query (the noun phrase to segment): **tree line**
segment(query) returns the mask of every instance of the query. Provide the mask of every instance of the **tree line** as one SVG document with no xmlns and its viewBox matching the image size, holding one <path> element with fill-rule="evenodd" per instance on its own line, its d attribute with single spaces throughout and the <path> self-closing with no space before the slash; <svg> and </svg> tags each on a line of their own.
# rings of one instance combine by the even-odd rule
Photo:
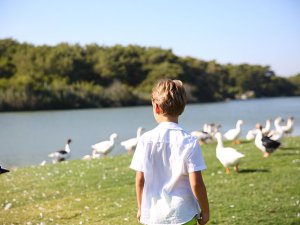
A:
<svg viewBox="0 0 300 225">
<path fill-rule="evenodd" d="M 287 78 L 278 76 L 267 66 L 243 64 L 237 65 L 230 64 L 222 65 L 214 61 L 205 61 L 191 57 L 178 57 L 169 49 L 163 49 L 155 47 L 143 47 L 135 45 L 122 46 L 118 45 L 110 47 L 91 44 L 83 46 L 76 44 L 61 43 L 54 46 L 44 45 L 37 46 L 29 43 L 21 43 L 12 39 L 0 39 L 0 111 L 25 110 L 58 109 L 104 107 L 141 105 L 150 103 L 150 95 L 153 84 L 159 79 L 164 78 L 179 79 L 184 81 L 190 103 L 220 101 L 239 98 L 248 93 L 252 97 L 294 96 L 300 94 L 300 74 Z"/>
</svg>

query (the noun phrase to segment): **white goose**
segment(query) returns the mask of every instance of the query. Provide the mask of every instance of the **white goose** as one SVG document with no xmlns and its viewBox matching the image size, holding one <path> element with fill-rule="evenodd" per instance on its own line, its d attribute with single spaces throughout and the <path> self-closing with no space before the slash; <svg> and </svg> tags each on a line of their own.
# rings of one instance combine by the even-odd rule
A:
<svg viewBox="0 0 300 225">
<path fill-rule="evenodd" d="M 52 162 L 55 163 L 64 161 L 69 158 L 70 158 L 71 154 L 70 143 L 73 141 L 70 139 L 68 139 L 65 145 L 65 148 L 49 154 L 48 157 L 52 158 Z"/>
<path fill-rule="evenodd" d="M 225 134 L 224 132 L 224 138 L 230 141 L 232 141 L 237 144 L 241 143 L 240 142 L 238 139 L 241 133 L 241 125 L 243 124 L 243 120 L 238 120 L 236 124 L 236 128 L 228 130 Z"/>
<path fill-rule="evenodd" d="M 202 130 L 196 130 L 191 132 L 191 135 L 197 138 L 200 144 L 205 144 L 213 139 L 215 133 L 218 132 L 221 125 L 213 123 L 210 124 L 206 123 L 205 123 Z"/>
<path fill-rule="evenodd" d="M 93 150 L 95 150 L 96 153 L 100 153 L 102 155 L 106 155 L 112 151 L 115 145 L 115 139 L 116 139 L 118 135 L 115 133 L 114 133 L 110 135 L 110 140 L 100 142 L 91 146 Z"/>
<path fill-rule="evenodd" d="M 246 136 L 246 139 L 249 141 L 254 140 L 258 131 L 257 132 L 257 128 L 255 128 L 250 130 L 249 130 Z M 271 126 L 271 119 L 267 119 L 266 122 L 265 127 L 262 128 L 262 131 L 264 135 L 266 135 L 270 132 Z"/>
<path fill-rule="evenodd" d="M 208 124 L 206 122 L 203 126 L 203 131 L 208 133 L 209 135 L 213 137 L 215 134 L 216 133 L 220 131 L 218 130 L 222 127 L 221 126 L 220 124 L 212 123 Z"/>
<path fill-rule="evenodd" d="M 282 122 L 282 118 L 281 117 L 277 117 L 274 121 L 275 130 L 271 130 L 268 135 L 271 139 L 275 141 L 279 141 L 283 138 L 284 132 L 280 124 Z"/>
<path fill-rule="evenodd" d="M 271 129 L 271 119 L 267 119 L 266 122 L 265 127 L 262 128 L 263 135 L 264 133 L 265 135 L 269 133 Z"/>
<path fill-rule="evenodd" d="M 233 148 L 229 147 L 224 147 L 223 145 L 222 136 L 220 132 L 218 132 L 215 134 L 215 138 L 217 139 L 216 156 L 221 163 L 226 169 L 226 173 L 229 173 L 229 166 L 235 166 L 236 171 L 238 172 L 238 166 L 241 159 L 242 158 L 246 156 Z"/>
<path fill-rule="evenodd" d="M 122 146 L 127 150 L 129 154 L 133 153 L 133 152 L 135 149 L 137 145 L 139 139 L 142 134 L 142 133 L 144 130 L 144 128 L 143 127 L 139 127 L 137 130 L 137 136 L 135 138 L 131 138 L 127 140 L 123 141 L 120 143 L 121 145 Z"/>
<path fill-rule="evenodd" d="M 204 131 L 196 130 L 194 131 L 193 132 L 192 130 L 191 135 L 197 138 L 200 144 L 206 144 L 207 142 L 207 140 L 211 139 L 211 135 L 208 133 Z"/>
<path fill-rule="evenodd" d="M 289 135 L 292 133 L 294 124 L 294 117 L 289 117 L 287 121 L 287 124 L 282 126 L 281 127 L 282 131 L 283 129 L 284 134 Z"/>
<path fill-rule="evenodd" d="M 246 136 L 246 140 L 250 141 L 255 139 L 255 138 L 257 131 L 256 129 L 253 129 L 248 131 Z"/>
<path fill-rule="evenodd" d="M 101 154 L 99 153 L 95 150 L 93 150 L 92 153 L 92 155 L 86 155 L 81 158 L 84 160 L 86 160 L 97 159 L 101 157 Z"/>
</svg>

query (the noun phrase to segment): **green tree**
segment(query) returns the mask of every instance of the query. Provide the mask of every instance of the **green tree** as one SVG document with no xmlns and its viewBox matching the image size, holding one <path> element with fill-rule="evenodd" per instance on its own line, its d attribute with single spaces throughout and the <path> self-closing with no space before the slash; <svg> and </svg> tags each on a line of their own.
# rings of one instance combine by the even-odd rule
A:
<svg viewBox="0 0 300 225">
<path fill-rule="evenodd" d="M 297 74 L 297 75 L 289 77 L 288 79 L 290 82 L 291 83 L 294 85 L 295 89 L 295 90 L 294 94 L 299 96 L 300 94 L 300 73 Z"/>
<path fill-rule="evenodd" d="M 254 91 L 256 97 L 289 96 L 300 94 L 299 75 L 289 78 L 279 77 L 267 66 L 243 64 L 237 65 L 228 64 L 223 66 L 215 61 L 206 61 L 190 57 L 181 58 L 175 55 L 172 50 L 153 47 L 142 47 L 135 45 L 106 47 L 95 44 L 91 44 L 84 46 L 63 43 L 53 46 L 44 45 L 36 46 L 29 43 L 20 43 L 12 39 L 2 39 L 0 43 L 0 110 L 25 110 L 103 107 L 143 104 L 149 103 L 151 90 L 154 83 L 163 78 L 179 79 L 183 81 L 187 91 L 190 102 L 198 102 L 219 101 L 228 98 L 234 98 L 248 91 Z"/>
</svg>

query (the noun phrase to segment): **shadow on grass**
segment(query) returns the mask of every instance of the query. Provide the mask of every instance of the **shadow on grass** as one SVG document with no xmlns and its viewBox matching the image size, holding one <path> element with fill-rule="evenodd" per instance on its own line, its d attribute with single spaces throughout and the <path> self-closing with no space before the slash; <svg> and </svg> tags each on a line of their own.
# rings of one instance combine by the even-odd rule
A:
<svg viewBox="0 0 300 225">
<path fill-rule="evenodd" d="M 298 147 L 288 147 L 282 148 L 282 147 L 275 152 L 280 154 L 274 154 L 277 156 L 284 156 L 295 155 L 299 155 L 299 152 L 300 148 Z"/>
<path fill-rule="evenodd" d="M 282 151 L 289 150 L 300 150 L 300 148 L 298 147 L 280 147 L 279 150 L 284 150 Z"/>
<path fill-rule="evenodd" d="M 275 157 L 290 156 L 299 155 L 298 153 L 290 152 L 283 152 L 279 153 L 279 152 L 276 154 L 274 154 L 274 158 Z"/>
<path fill-rule="evenodd" d="M 238 171 L 240 172 L 238 173 L 266 173 L 271 172 L 269 170 L 265 169 L 243 169 Z"/>
<path fill-rule="evenodd" d="M 290 225 L 299 225 L 300 221 L 300 218 L 298 221 L 290 223 L 292 224 Z"/>
</svg>

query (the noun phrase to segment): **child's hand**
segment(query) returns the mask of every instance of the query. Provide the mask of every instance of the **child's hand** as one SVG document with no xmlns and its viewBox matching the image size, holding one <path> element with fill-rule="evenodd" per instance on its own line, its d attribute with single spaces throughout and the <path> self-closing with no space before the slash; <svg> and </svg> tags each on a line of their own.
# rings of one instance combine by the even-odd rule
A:
<svg viewBox="0 0 300 225">
<path fill-rule="evenodd" d="M 205 225 L 209 220 L 209 213 L 205 213 L 201 212 L 200 215 L 200 219 L 198 219 L 198 223 L 201 225 Z"/>
<path fill-rule="evenodd" d="M 137 214 L 137 219 L 140 224 L 141 211 L 142 210 L 138 209 Z"/>
</svg>

